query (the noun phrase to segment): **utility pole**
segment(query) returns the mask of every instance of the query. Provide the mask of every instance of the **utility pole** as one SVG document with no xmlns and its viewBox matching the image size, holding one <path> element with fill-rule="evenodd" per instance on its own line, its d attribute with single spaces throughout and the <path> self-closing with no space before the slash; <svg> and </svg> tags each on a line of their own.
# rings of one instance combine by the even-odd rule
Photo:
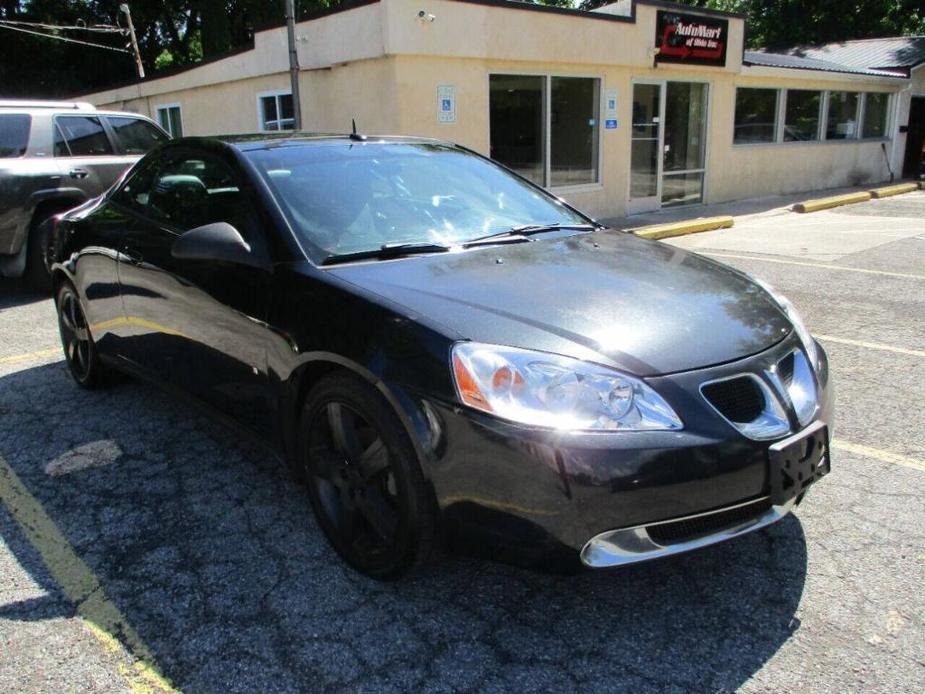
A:
<svg viewBox="0 0 925 694">
<path fill-rule="evenodd" d="M 144 68 L 141 60 L 140 53 L 134 28 L 128 3 L 121 3 L 119 9 L 125 14 L 127 22 L 127 26 L 129 33 L 139 79 L 143 79 L 145 76 Z"/>
<path fill-rule="evenodd" d="M 294 129 L 298 131 L 302 129 L 301 106 L 299 86 L 299 65 L 295 33 L 295 15 L 294 0 L 286 0 L 285 11 L 285 16 L 287 28 L 290 73 L 291 89 L 293 105 Z"/>
</svg>

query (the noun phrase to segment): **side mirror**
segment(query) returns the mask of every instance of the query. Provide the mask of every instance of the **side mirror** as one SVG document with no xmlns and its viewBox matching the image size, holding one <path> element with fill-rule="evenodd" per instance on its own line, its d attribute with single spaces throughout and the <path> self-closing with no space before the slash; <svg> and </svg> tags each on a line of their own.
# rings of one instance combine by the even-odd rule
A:
<svg viewBox="0 0 925 694">
<path fill-rule="evenodd" d="M 191 229 L 180 236 L 171 247 L 171 257 L 184 260 L 203 260 L 220 261 L 249 266 L 266 270 L 270 270 L 270 263 L 253 250 L 234 226 L 225 222 L 216 222 Z"/>
</svg>

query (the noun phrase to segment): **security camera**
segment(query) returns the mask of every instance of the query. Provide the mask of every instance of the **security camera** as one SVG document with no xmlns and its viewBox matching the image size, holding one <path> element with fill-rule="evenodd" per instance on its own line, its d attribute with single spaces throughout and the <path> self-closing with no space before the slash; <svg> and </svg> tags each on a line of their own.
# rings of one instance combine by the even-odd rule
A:
<svg viewBox="0 0 925 694">
<path fill-rule="evenodd" d="M 435 21 L 435 15 L 429 13 L 423 9 L 418 12 L 417 16 L 419 20 L 423 22 L 425 21 L 431 23 Z"/>
</svg>

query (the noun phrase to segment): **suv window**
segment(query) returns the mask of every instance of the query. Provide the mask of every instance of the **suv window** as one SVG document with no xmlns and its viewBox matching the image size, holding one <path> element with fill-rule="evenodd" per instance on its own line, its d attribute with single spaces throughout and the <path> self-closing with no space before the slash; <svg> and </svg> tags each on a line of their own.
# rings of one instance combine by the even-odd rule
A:
<svg viewBox="0 0 925 694">
<path fill-rule="evenodd" d="M 0 158 L 22 157 L 27 148 L 31 124 L 31 117 L 26 114 L 0 114 Z"/>
<path fill-rule="evenodd" d="M 112 146 L 98 117 L 80 116 L 58 116 L 54 118 L 55 126 L 55 133 L 54 152 L 55 156 L 93 156 L 113 154 Z"/>
<path fill-rule="evenodd" d="M 152 124 L 140 118 L 117 116 L 107 116 L 106 119 L 115 132 L 117 143 L 122 152 L 126 154 L 141 154 L 145 153 L 155 146 L 167 140 L 167 136 Z"/>
</svg>

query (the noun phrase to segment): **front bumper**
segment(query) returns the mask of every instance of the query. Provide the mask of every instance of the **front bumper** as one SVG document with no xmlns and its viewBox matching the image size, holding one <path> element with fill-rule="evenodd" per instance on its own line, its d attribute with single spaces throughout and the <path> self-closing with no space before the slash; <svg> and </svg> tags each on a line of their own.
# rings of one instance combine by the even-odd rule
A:
<svg viewBox="0 0 925 694">
<path fill-rule="evenodd" d="M 676 519 L 602 533 L 589 540 L 580 553 L 581 563 L 591 568 L 608 568 L 680 554 L 731 539 L 771 525 L 785 517 L 797 503 L 797 496 L 781 505 L 772 505 L 767 496 L 756 500 L 740 503 L 728 508 Z M 678 528 L 687 526 L 689 535 L 672 540 L 673 533 L 666 533 L 668 540 L 658 532 L 662 528 Z M 711 529 L 698 533 L 694 528 L 698 526 Z"/>
<path fill-rule="evenodd" d="M 787 515 L 797 500 L 780 506 L 759 503 L 771 497 L 768 450 L 776 442 L 748 440 L 704 403 L 698 389 L 701 382 L 768 365 L 795 348 L 795 338 L 789 338 L 763 354 L 723 366 L 649 380 L 683 418 L 685 430 L 673 432 L 563 433 L 524 427 L 445 403 L 423 402 L 430 431 L 422 448 L 426 450 L 425 472 L 432 482 L 448 533 L 464 547 L 503 561 L 530 565 L 558 559 L 573 562 L 579 555 L 587 566 L 611 566 L 680 553 L 764 527 Z M 682 542 L 658 542 L 652 536 L 651 527 L 726 513 L 739 509 L 755 511 L 707 533 Z M 822 351 L 816 420 L 832 427 L 833 400 L 825 355 Z"/>
</svg>

